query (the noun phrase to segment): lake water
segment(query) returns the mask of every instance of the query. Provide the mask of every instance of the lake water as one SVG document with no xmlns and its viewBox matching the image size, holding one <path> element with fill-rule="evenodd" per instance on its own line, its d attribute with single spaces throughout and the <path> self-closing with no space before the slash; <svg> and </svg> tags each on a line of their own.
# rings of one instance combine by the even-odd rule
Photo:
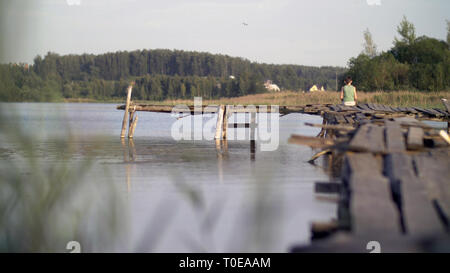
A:
<svg viewBox="0 0 450 273">
<path fill-rule="evenodd" d="M 10 165 L 21 166 L 32 157 L 38 160 L 44 174 L 54 173 L 54 169 L 64 164 L 70 169 L 77 169 L 80 163 L 89 162 L 89 167 L 75 174 L 75 179 L 90 185 L 82 190 L 71 190 L 69 195 L 81 196 L 70 201 L 71 206 L 85 205 L 88 220 L 81 229 L 87 231 L 77 239 L 91 251 L 190 252 L 287 252 L 292 245 L 309 243 L 311 221 L 325 221 L 335 217 L 337 205 L 316 199 L 313 189 L 315 181 L 328 181 L 328 176 L 323 168 L 306 162 L 315 153 L 310 148 L 286 143 L 292 133 L 314 136 L 320 129 L 304 126 L 304 122 L 321 123 L 321 117 L 299 114 L 291 114 L 280 118 L 280 144 L 276 151 L 262 152 L 259 144 L 252 158 L 249 141 L 228 140 L 227 147 L 216 147 L 215 141 L 175 141 L 171 135 L 171 128 L 176 119 L 169 114 L 138 112 L 139 118 L 133 142 L 119 138 L 124 111 L 115 110 L 116 104 L 54 103 L 11 103 L 0 104 L 3 114 L 3 122 L 14 121 L 6 128 L 2 127 L 0 149 L 0 168 L 3 173 L 11 172 Z M 104 226 L 111 227 L 105 216 L 112 212 L 118 224 L 117 235 L 112 235 L 113 247 L 104 248 L 97 244 L 94 230 Z M 28 155 L 22 139 L 14 137 L 17 128 L 21 129 L 23 135 L 31 137 L 33 153 Z M 62 204 L 50 221 L 57 221 L 69 215 Z M 27 182 L 32 184 L 37 177 L 25 166 L 19 175 L 28 175 Z M 113 190 L 114 200 L 104 194 Z"/>
</svg>

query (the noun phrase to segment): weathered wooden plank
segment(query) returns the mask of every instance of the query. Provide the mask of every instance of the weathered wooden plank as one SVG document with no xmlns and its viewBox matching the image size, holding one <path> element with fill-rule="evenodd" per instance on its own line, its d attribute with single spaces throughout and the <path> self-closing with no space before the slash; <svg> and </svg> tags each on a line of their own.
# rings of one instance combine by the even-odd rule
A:
<svg viewBox="0 0 450 273">
<path fill-rule="evenodd" d="M 343 116 L 341 115 L 335 115 L 336 122 L 339 124 L 343 124 L 347 123 L 347 122 Z"/>
<path fill-rule="evenodd" d="M 442 116 L 450 116 L 450 114 L 445 110 L 440 109 L 436 108 L 434 108 L 432 109 L 442 114 Z"/>
<path fill-rule="evenodd" d="M 337 111 L 336 112 L 341 110 L 339 109 L 341 108 L 339 108 L 335 105 L 329 105 L 331 106 L 327 106 L 333 111 Z"/>
<path fill-rule="evenodd" d="M 381 104 L 376 105 L 383 111 L 386 112 L 394 112 L 389 106 Z"/>
<path fill-rule="evenodd" d="M 403 126 L 411 126 L 423 128 L 431 128 L 430 126 L 412 117 L 397 117 L 393 118 L 394 121 L 399 123 Z"/>
<path fill-rule="evenodd" d="M 435 154 L 429 155 L 424 154 L 413 156 L 419 179 L 423 182 L 431 199 L 437 201 L 447 222 L 447 230 L 449 228 L 448 223 L 450 219 L 450 179 L 449 181 L 450 173 L 450 157 L 446 154 Z"/>
<path fill-rule="evenodd" d="M 450 240 L 449 236 L 443 235 L 424 240 L 424 238 L 418 238 L 407 236 L 402 236 L 387 234 L 377 235 L 377 237 L 381 237 L 376 239 L 380 244 L 382 253 L 446 253 L 450 252 Z M 338 231 L 326 238 L 319 240 L 315 240 L 312 244 L 295 246 L 289 250 L 290 252 L 299 253 L 368 253 L 373 249 L 367 249 L 366 247 L 369 241 L 374 240 L 372 236 L 356 236 L 350 233 L 342 231 Z"/>
<path fill-rule="evenodd" d="M 402 152 L 406 150 L 405 144 L 405 140 L 399 123 L 394 122 L 386 120 L 385 123 L 385 131 L 386 147 L 386 151 L 389 152 Z"/>
<path fill-rule="evenodd" d="M 213 113 L 217 113 L 219 109 L 217 105 L 202 105 L 202 111 L 195 112 L 194 106 L 184 106 L 162 105 L 133 104 L 136 108 L 135 107 L 135 111 L 160 112 L 164 113 L 181 112 L 189 112 L 192 114 Z M 260 106 L 256 106 L 248 107 L 234 107 L 229 111 L 232 113 L 242 113 L 261 112 L 265 112 L 270 113 L 273 109 L 269 106 Z M 299 113 L 303 112 L 303 108 L 298 106 L 285 106 L 282 108 L 285 113 Z M 126 105 L 119 105 L 115 108 L 119 110 L 124 110 L 126 107 Z M 279 111 L 279 108 L 274 108 L 274 111 Z"/>
<path fill-rule="evenodd" d="M 385 151 L 384 136 L 383 128 L 379 126 L 372 124 L 365 124 L 360 126 L 356 133 L 351 140 L 349 144 L 349 149 L 355 151 L 365 152 L 382 153 Z"/>
<path fill-rule="evenodd" d="M 378 236 L 388 234 L 400 234 L 401 230 L 399 213 L 391 197 L 391 192 L 389 182 L 382 174 L 381 158 L 377 158 L 373 155 L 368 153 L 362 153 L 358 154 L 346 154 L 344 171 L 345 171 L 344 177 L 347 177 L 351 193 L 350 206 L 350 210 L 352 222 L 352 230 L 355 235 L 370 235 L 376 240 Z"/>
<path fill-rule="evenodd" d="M 328 138 L 321 138 L 306 136 L 301 135 L 297 135 L 293 134 L 288 140 L 288 143 L 292 144 L 305 145 L 309 146 L 313 148 L 323 148 L 325 147 L 334 145 L 335 143 L 334 141 Z"/>
<path fill-rule="evenodd" d="M 325 112 L 323 118 L 326 120 L 327 124 L 335 124 L 337 123 L 335 117 L 335 115 L 333 115 L 330 113 L 329 112 Z"/>
<path fill-rule="evenodd" d="M 355 116 L 356 121 L 361 122 L 359 121 L 366 120 L 367 118 L 364 114 L 360 113 L 356 113 Z"/>
<path fill-rule="evenodd" d="M 367 103 L 367 106 L 371 109 L 375 111 L 380 111 L 380 110 L 377 106 L 376 104 L 371 103 Z"/>
<path fill-rule="evenodd" d="M 415 108 L 410 107 L 406 107 L 406 108 L 409 113 L 416 114 L 419 112 L 414 109 Z"/>
<path fill-rule="evenodd" d="M 426 114 L 432 117 L 438 117 L 442 116 L 442 114 L 432 109 L 426 109 L 418 107 L 413 107 L 414 109 L 418 111 Z"/>
<path fill-rule="evenodd" d="M 347 122 L 347 123 L 352 124 L 355 122 L 353 118 L 350 116 L 344 116 L 344 117 Z"/>
<path fill-rule="evenodd" d="M 339 193 L 341 189 L 341 183 L 333 182 L 315 182 L 315 192 L 318 193 Z"/>
<path fill-rule="evenodd" d="M 368 104 L 359 104 L 356 106 L 362 110 L 368 111 L 372 111 L 372 109 L 371 109 L 366 105 Z"/>
<path fill-rule="evenodd" d="M 416 150 L 421 149 L 425 146 L 424 145 L 423 141 L 424 133 L 422 128 L 414 127 L 409 127 L 407 135 L 407 146 L 408 150 Z"/>
<path fill-rule="evenodd" d="M 323 128 L 324 129 L 342 130 L 345 131 L 354 131 L 355 129 L 354 127 L 347 125 L 336 125 L 320 124 L 316 124 L 307 122 L 303 123 L 307 126 Z"/>
<path fill-rule="evenodd" d="M 416 176 L 414 172 L 412 157 L 403 153 L 393 153 L 386 156 L 385 163 L 385 173 L 390 179 L 392 184 L 400 189 L 402 210 L 402 214 L 405 225 L 405 229 L 408 234 L 416 236 L 433 236 L 444 232 L 444 227 L 440 220 L 436 211 L 433 207 L 431 201 L 427 195 L 426 189 L 424 185 Z"/>
</svg>

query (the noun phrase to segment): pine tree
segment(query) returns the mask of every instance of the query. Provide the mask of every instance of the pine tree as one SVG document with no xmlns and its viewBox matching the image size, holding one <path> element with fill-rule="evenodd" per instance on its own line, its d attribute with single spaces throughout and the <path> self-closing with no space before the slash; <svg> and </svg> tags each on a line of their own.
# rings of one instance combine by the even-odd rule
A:
<svg viewBox="0 0 450 273">
<path fill-rule="evenodd" d="M 401 36 L 400 40 L 395 37 L 394 42 L 395 45 L 399 45 L 397 44 L 402 43 L 409 45 L 413 44 L 416 40 L 415 27 L 412 23 L 407 20 L 406 16 L 403 16 L 403 18 L 398 27 L 397 26 L 397 31 L 400 36 Z"/>
</svg>

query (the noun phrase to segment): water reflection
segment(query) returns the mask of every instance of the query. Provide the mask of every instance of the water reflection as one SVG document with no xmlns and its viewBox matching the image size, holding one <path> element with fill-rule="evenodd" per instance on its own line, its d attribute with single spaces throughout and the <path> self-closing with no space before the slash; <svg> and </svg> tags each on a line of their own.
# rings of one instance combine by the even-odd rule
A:
<svg viewBox="0 0 450 273">
<path fill-rule="evenodd" d="M 227 251 L 287 251 L 292 244 L 309 242 L 309 222 L 327 220 L 335 215 L 335 205 L 317 202 L 313 194 L 313 181 L 324 181 L 328 178 L 324 170 L 306 163 L 314 152 L 307 147 L 288 145 L 287 140 L 292 133 L 315 136 L 320 130 L 302 126 L 302 122 L 321 123 L 321 118 L 304 115 L 286 115 L 280 121 L 280 147 L 274 152 L 262 152 L 257 142 L 231 140 L 207 141 L 176 141 L 171 138 L 171 126 L 175 119 L 168 114 L 152 113 L 140 113 L 140 125 L 133 139 L 119 140 L 123 112 L 114 110 L 115 105 L 101 104 L 16 104 L 18 112 L 7 111 L 10 119 L 14 115 L 20 120 L 24 131 L 32 137 L 37 148 L 34 157 L 44 161 L 50 166 L 58 162 L 56 143 L 53 139 L 67 134 L 63 126 L 69 127 L 75 135 L 69 140 L 74 149 L 65 148 L 63 153 L 69 169 L 86 160 L 88 154 L 92 160 L 93 166 L 81 176 L 75 176 L 90 186 L 100 186 L 95 190 L 90 190 L 89 195 L 94 197 L 93 207 L 103 205 L 112 216 L 116 202 L 106 202 L 103 193 L 116 186 L 124 202 L 122 215 L 117 216 L 126 231 L 126 236 L 117 245 L 117 251 L 152 251 L 156 252 Z M 14 161 L 20 167 L 22 163 L 16 160 L 17 150 L 9 140 L 4 140 L 0 145 L 0 151 L 10 151 L 0 158 L 0 168 L 4 169 L 7 161 Z M 91 214 L 92 219 L 103 221 L 100 215 Z M 95 237 L 86 234 L 87 241 L 95 242 Z M 85 247 L 83 242 L 83 249 L 102 249 Z M 98 221 L 90 221 L 91 227 Z"/>
</svg>

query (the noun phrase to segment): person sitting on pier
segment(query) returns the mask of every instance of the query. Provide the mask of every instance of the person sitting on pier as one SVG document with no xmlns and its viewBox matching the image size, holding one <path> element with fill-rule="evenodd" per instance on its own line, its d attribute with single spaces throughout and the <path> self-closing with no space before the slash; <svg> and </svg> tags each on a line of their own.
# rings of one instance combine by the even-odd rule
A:
<svg viewBox="0 0 450 273">
<path fill-rule="evenodd" d="M 345 106 L 354 106 L 356 105 L 357 95 L 355 86 L 352 85 L 352 80 L 350 76 L 348 76 L 345 80 L 346 85 L 342 87 L 341 91 L 340 98 Z"/>
</svg>

